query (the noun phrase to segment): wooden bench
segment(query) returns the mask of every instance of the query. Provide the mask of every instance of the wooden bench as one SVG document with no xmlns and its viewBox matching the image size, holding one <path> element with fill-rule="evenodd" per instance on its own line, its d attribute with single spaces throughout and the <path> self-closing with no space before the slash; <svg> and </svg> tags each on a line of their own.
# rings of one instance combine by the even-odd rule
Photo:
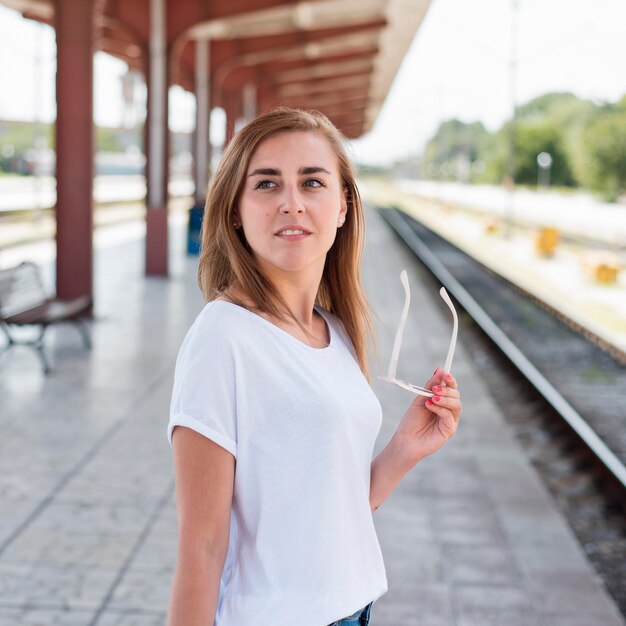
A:
<svg viewBox="0 0 626 626">
<path fill-rule="evenodd" d="M 36 349 L 43 365 L 45 374 L 51 372 L 44 350 L 43 339 L 49 325 L 65 322 L 75 323 L 81 334 L 86 348 L 91 348 L 87 315 L 92 304 L 91 297 L 83 296 L 69 300 L 59 300 L 46 294 L 39 268 L 33 262 L 24 262 L 14 267 L 0 270 L 0 326 L 9 340 L 5 351 L 18 344 L 31 346 Z M 40 334 L 33 340 L 17 340 L 11 332 L 13 326 L 32 326 L 40 326 Z"/>
</svg>

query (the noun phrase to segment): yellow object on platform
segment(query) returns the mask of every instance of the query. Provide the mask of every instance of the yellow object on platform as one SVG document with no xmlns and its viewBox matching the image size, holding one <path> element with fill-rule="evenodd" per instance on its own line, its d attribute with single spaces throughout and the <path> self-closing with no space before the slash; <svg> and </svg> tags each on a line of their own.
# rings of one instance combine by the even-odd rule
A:
<svg viewBox="0 0 626 626">
<path fill-rule="evenodd" d="M 617 282 L 617 278 L 622 264 L 618 255 L 608 251 L 594 251 L 586 254 L 582 261 L 582 266 L 583 270 L 589 278 L 597 282 L 605 284 L 609 284 Z"/>
<path fill-rule="evenodd" d="M 535 240 L 535 249 L 538 254 L 542 256 L 553 256 L 555 249 L 559 242 L 559 233 L 557 229 L 550 227 L 543 227 L 536 233 Z"/>
</svg>

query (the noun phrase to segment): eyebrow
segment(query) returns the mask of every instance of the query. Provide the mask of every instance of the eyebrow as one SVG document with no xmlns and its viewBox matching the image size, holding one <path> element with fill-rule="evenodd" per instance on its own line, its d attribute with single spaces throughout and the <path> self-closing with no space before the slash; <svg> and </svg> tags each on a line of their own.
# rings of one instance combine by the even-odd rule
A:
<svg viewBox="0 0 626 626">
<path fill-rule="evenodd" d="M 268 175 L 279 176 L 281 173 L 279 169 L 273 168 L 257 168 L 247 176 L 250 177 L 257 175 Z M 330 175 L 329 171 L 322 167 L 316 166 L 310 166 L 306 167 L 302 167 L 298 170 L 298 174 L 301 175 L 315 174 L 316 173 L 323 172 Z"/>
</svg>

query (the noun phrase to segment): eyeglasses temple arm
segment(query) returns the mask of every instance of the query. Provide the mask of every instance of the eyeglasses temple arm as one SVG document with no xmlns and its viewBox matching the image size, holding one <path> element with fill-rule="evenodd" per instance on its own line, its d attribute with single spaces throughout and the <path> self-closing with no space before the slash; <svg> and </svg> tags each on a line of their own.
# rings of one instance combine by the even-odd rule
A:
<svg viewBox="0 0 626 626">
<path fill-rule="evenodd" d="M 458 329 L 458 319 L 456 311 L 445 288 L 441 287 L 440 294 L 452 312 L 454 322 L 453 325 L 453 330 L 448 352 L 444 367 L 444 372 L 449 373 L 451 366 L 456 344 Z"/>
<path fill-rule="evenodd" d="M 400 323 L 395 338 L 393 348 L 388 370 L 387 376 L 391 379 L 395 378 L 396 371 L 405 323 L 407 318 L 410 302 L 410 291 L 406 269 L 399 274 L 405 291 L 405 301 Z"/>
</svg>

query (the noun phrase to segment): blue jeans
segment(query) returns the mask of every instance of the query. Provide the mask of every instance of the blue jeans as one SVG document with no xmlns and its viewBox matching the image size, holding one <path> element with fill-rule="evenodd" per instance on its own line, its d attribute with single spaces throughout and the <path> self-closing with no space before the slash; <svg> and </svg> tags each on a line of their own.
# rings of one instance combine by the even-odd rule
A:
<svg viewBox="0 0 626 626">
<path fill-rule="evenodd" d="M 373 602 L 370 602 L 365 608 L 360 609 L 350 616 L 341 619 L 329 625 L 330 626 L 365 626 L 369 625 L 371 609 Z"/>
</svg>

